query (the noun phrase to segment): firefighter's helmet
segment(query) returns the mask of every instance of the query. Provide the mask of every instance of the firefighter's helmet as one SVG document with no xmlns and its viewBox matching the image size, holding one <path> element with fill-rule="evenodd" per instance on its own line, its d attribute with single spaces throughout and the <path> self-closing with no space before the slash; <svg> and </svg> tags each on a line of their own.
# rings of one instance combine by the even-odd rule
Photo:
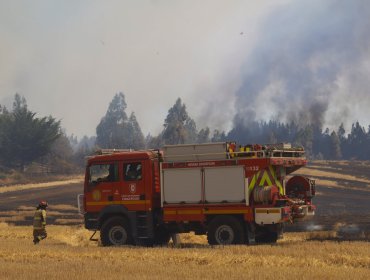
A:
<svg viewBox="0 0 370 280">
<path fill-rule="evenodd" d="M 48 203 L 45 201 L 40 201 L 38 206 L 41 208 L 47 208 L 48 207 Z"/>
</svg>

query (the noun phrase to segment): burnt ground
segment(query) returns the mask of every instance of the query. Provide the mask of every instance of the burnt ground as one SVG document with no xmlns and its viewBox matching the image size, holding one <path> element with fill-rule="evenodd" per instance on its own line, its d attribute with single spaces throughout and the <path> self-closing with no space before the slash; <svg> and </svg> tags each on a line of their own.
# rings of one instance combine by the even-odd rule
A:
<svg viewBox="0 0 370 280">
<path fill-rule="evenodd" d="M 47 188 L 31 189 L 4 193 L 0 194 L 0 221 L 3 221 L 17 225 L 31 225 L 35 208 L 40 200 L 45 200 L 49 203 L 47 220 L 49 224 L 79 224 L 83 222 L 82 217 L 78 214 L 77 201 L 77 195 L 83 193 L 83 187 L 81 183 L 77 184 L 68 184 L 64 186 L 60 186 Z"/>
<path fill-rule="evenodd" d="M 366 161 L 313 161 L 306 168 L 297 171 L 298 175 L 305 175 L 305 172 L 309 172 L 309 177 L 316 180 L 316 190 L 317 194 L 312 202 L 317 206 L 316 214 L 311 218 L 299 222 L 294 225 L 288 225 L 286 230 L 331 230 L 339 227 L 338 225 L 355 227 L 366 232 L 370 232 L 370 162 Z M 325 174 L 325 172 L 330 172 L 330 174 Z M 337 186 L 331 186 L 332 183 Z"/>
<path fill-rule="evenodd" d="M 366 191 L 346 189 L 328 188 L 330 187 L 317 186 L 318 195 L 313 200 L 313 204 L 317 206 L 315 216 L 301 221 L 299 221 L 292 225 L 287 225 L 286 229 L 289 231 L 325 230 L 333 230 L 338 224 L 355 225 L 361 229 L 370 232 L 370 192 Z"/>
</svg>

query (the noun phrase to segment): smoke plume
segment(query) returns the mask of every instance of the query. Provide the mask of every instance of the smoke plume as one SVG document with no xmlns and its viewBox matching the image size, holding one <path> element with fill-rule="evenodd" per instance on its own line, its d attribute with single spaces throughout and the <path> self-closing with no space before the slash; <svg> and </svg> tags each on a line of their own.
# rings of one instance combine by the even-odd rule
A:
<svg viewBox="0 0 370 280">
<path fill-rule="evenodd" d="M 360 107 L 366 108 L 370 105 L 369 96 L 370 83 L 368 77 L 370 73 L 370 6 L 366 0 L 347 1 L 343 0 L 321 1 L 296 1 L 273 11 L 263 25 L 259 33 L 262 34 L 249 58 L 243 67 L 244 76 L 242 86 L 238 89 L 236 102 L 237 112 L 236 119 L 243 119 L 245 123 L 249 121 L 275 119 L 286 122 L 293 121 L 301 125 L 312 124 L 319 128 L 325 125 L 337 125 L 341 122 L 355 121 L 349 117 L 361 116 L 352 109 Z"/>
</svg>

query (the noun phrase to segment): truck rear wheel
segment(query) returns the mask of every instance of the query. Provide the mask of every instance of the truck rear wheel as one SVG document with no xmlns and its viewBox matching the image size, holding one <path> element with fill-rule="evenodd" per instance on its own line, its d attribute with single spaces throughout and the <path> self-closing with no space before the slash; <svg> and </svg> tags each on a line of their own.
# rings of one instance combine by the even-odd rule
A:
<svg viewBox="0 0 370 280">
<path fill-rule="evenodd" d="M 104 222 L 100 230 L 101 240 L 103 246 L 116 246 L 123 245 L 132 244 L 132 238 L 130 228 L 127 220 L 121 217 L 113 217 Z"/>
<path fill-rule="evenodd" d="M 221 245 L 240 244 L 244 244 L 244 231 L 242 226 L 239 221 L 235 217 L 231 216 L 218 216 L 213 219 L 210 223 L 208 229 L 207 235 L 208 243 L 211 245 Z"/>
</svg>

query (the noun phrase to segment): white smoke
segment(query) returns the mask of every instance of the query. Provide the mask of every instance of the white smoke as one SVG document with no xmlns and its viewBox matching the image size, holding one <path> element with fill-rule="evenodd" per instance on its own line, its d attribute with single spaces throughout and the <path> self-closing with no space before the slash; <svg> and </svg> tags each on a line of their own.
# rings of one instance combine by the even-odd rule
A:
<svg viewBox="0 0 370 280">
<path fill-rule="evenodd" d="M 296 1 L 272 12 L 260 30 L 261 35 L 253 51 L 243 67 L 244 79 L 242 84 L 237 93 L 237 106 L 238 117 L 247 120 L 276 118 L 282 121 L 292 121 L 304 124 L 310 123 L 318 126 L 331 125 L 338 127 L 341 121 L 345 123 L 366 119 L 360 109 L 365 111 L 370 104 L 370 82 L 368 78 L 370 74 L 370 7 L 368 1 L 362 0 L 347 1 L 343 0 L 330 0 L 326 1 L 314 0 L 312 1 Z"/>
</svg>

